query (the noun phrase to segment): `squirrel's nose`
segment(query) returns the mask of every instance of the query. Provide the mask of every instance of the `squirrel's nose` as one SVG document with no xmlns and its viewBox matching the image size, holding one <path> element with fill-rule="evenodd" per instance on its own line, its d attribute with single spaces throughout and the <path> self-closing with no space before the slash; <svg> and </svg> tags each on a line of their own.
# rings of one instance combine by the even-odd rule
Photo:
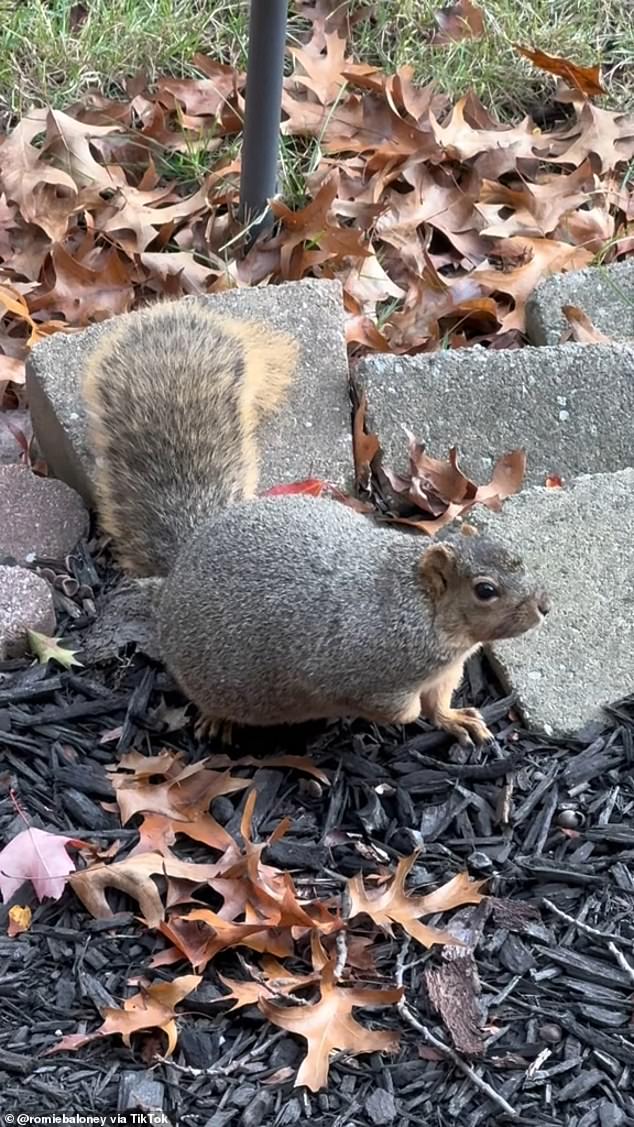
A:
<svg viewBox="0 0 634 1127">
<path fill-rule="evenodd" d="M 537 605 L 539 610 L 544 617 L 551 611 L 552 603 L 548 595 L 544 592 L 540 592 L 537 598 Z"/>
</svg>

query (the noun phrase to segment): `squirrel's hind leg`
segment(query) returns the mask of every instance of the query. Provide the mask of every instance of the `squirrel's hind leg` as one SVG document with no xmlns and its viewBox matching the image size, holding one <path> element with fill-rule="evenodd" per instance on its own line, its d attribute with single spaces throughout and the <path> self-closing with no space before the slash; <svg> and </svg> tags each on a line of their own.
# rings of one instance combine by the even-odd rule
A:
<svg viewBox="0 0 634 1127">
<path fill-rule="evenodd" d="M 229 721 L 225 721 L 201 715 L 195 725 L 195 736 L 200 741 L 219 740 L 222 744 L 231 745 L 233 742 L 233 724 Z"/>
<path fill-rule="evenodd" d="M 494 738 L 476 708 L 455 709 L 451 705 L 453 694 L 458 687 L 462 678 L 464 661 L 461 659 L 446 669 L 442 678 L 427 686 L 422 686 L 420 697 L 420 704 L 423 714 L 434 724 L 452 735 L 463 745 L 486 742 Z"/>
<path fill-rule="evenodd" d="M 378 724 L 408 724 L 413 723 L 419 718 L 421 710 L 419 694 L 417 692 L 410 694 L 404 694 L 400 696 L 387 698 L 375 698 L 365 702 L 363 709 L 359 714 Z"/>
</svg>

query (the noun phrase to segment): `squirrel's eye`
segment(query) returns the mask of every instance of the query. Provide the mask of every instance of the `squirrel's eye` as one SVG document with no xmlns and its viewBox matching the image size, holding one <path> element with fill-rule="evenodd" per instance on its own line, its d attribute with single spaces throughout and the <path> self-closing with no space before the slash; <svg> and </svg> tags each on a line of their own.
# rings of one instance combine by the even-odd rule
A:
<svg viewBox="0 0 634 1127">
<path fill-rule="evenodd" d="M 499 596 L 498 588 L 492 583 L 487 581 L 479 581 L 474 586 L 474 590 L 477 598 L 484 602 L 493 600 Z"/>
</svg>

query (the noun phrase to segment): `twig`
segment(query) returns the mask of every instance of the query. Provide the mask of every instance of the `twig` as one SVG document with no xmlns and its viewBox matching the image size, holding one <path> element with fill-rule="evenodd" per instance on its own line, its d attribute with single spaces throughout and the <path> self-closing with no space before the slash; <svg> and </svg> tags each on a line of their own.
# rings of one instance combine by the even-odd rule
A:
<svg viewBox="0 0 634 1127">
<path fill-rule="evenodd" d="M 264 1054 L 276 1043 L 286 1035 L 286 1030 L 281 1030 L 269 1037 L 265 1042 L 251 1050 L 243 1056 L 223 1066 L 211 1066 L 207 1068 L 199 1068 L 177 1064 L 171 1057 L 167 1058 L 159 1055 L 153 1059 L 159 1063 L 168 1064 L 178 1071 L 194 1077 L 202 1076 L 221 1075 L 226 1076 L 243 1067 L 251 1061 Z"/>
<path fill-rule="evenodd" d="M 504 1098 L 490 1085 L 475 1072 L 453 1049 L 438 1038 L 425 1026 L 418 1019 L 409 1008 L 405 994 L 397 1004 L 397 1008 L 403 1019 L 422 1036 L 427 1043 L 447 1058 L 480 1090 L 484 1093 L 512 1120 L 517 1120 L 519 1115 Z M 405 969 L 405 961 L 410 942 L 409 936 L 403 944 L 396 961 L 396 985 L 402 988 Z"/>
<path fill-rule="evenodd" d="M 347 960 L 348 955 L 347 938 L 347 933 L 345 928 L 336 934 L 336 945 L 337 957 L 334 972 L 334 976 L 337 980 L 341 978 L 343 974 Z"/>
<path fill-rule="evenodd" d="M 614 941 L 626 946 L 630 947 L 634 946 L 634 941 L 628 939 L 609 932 L 603 932 L 583 922 L 575 917 L 568 914 L 556 906 L 546 898 L 542 898 L 543 905 L 553 912 L 557 916 L 570 925 L 575 927 L 586 934 L 603 941 Z"/>
<path fill-rule="evenodd" d="M 608 949 L 614 957 L 619 965 L 634 983 L 634 969 L 625 956 L 614 943 L 610 941 L 608 944 Z"/>
</svg>

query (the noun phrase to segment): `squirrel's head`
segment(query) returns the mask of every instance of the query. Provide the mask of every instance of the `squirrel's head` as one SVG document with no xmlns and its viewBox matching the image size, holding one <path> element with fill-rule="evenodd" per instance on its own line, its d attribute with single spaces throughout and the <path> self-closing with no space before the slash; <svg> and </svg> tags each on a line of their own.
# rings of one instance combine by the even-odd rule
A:
<svg viewBox="0 0 634 1127">
<path fill-rule="evenodd" d="M 443 633 L 459 649 L 516 637 L 540 625 L 550 609 L 550 601 L 546 593 L 527 571 L 522 561 L 503 545 L 483 537 L 458 534 L 432 544 L 424 553 L 420 562 L 421 578 L 434 603 L 437 619 L 443 625 Z"/>
</svg>

